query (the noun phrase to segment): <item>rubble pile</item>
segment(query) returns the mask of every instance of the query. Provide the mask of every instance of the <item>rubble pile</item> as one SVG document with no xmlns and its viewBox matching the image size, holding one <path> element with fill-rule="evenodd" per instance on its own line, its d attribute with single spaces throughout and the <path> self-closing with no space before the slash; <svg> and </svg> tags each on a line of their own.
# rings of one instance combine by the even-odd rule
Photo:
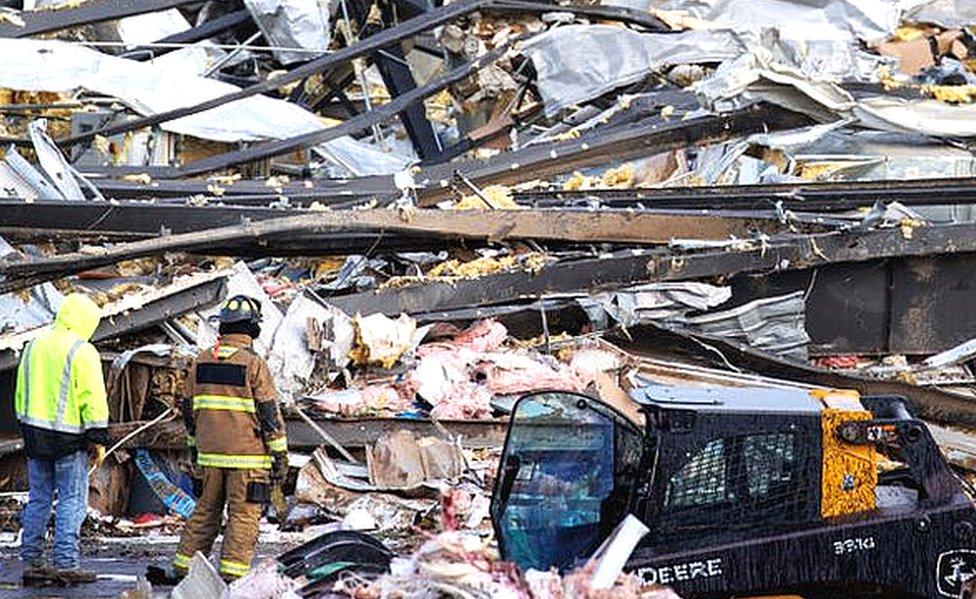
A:
<svg viewBox="0 0 976 599">
<path fill-rule="evenodd" d="M 676 596 L 668 590 L 654 589 L 643 590 L 634 575 L 621 575 L 610 589 L 591 588 L 592 565 L 561 576 L 555 571 L 544 572 L 530 570 L 521 576 L 510 564 L 498 561 L 480 539 L 453 532 L 444 532 L 427 541 L 408 559 L 404 559 L 391 566 L 392 572 L 366 584 L 357 584 L 351 579 L 339 584 L 336 590 L 358 599 L 389 597 L 456 595 L 471 597 L 500 597 L 545 599 L 600 598 L 609 599 L 637 597 L 648 599 L 669 599 Z"/>
<path fill-rule="evenodd" d="M 12 0 L 0 2 L 0 431 L 0 548 L 16 547 L 27 474 L 11 401 L 18 362 L 27 344 L 49 326 L 65 294 L 86 293 L 105 314 L 92 340 L 101 353 L 109 395 L 111 452 L 92 474 L 86 538 L 166 539 L 176 534 L 195 504 L 180 401 L 190 360 L 219 339 L 213 319 L 224 299 L 241 293 L 261 303 L 262 327 L 253 351 L 268 361 L 287 425 L 290 472 L 284 508 L 267 509 L 261 541 L 272 545 L 250 583 L 224 586 L 202 556 L 186 589 L 239 596 L 466 597 L 669 597 L 689 566 L 615 576 L 597 589 L 597 546 L 578 548 L 576 560 L 550 570 L 515 566 L 521 547 L 504 547 L 495 507 L 524 481 L 506 483 L 504 446 L 517 408 L 562 392 L 594 400 L 622 427 L 661 423 L 638 398 L 644 389 L 769 390 L 772 397 L 804 397 L 813 389 L 851 389 L 867 396 L 905 396 L 957 471 L 976 478 L 976 312 L 976 217 L 973 194 L 976 183 L 976 9 L 962 1 L 605 0 L 591 1 L 458 0 L 427 3 L 404 0 Z M 573 506 L 573 526 L 590 527 L 584 515 L 615 509 L 619 497 L 597 496 L 596 466 L 570 476 L 539 467 L 540 495 Z M 588 465 L 579 446 L 597 439 L 577 430 L 534 440 Z M 350 534 L 372 561 L 355 564 L 313 542 Z M 721 567 L 697 560 L 702 578 L 720 575 Z"/>
</svg>

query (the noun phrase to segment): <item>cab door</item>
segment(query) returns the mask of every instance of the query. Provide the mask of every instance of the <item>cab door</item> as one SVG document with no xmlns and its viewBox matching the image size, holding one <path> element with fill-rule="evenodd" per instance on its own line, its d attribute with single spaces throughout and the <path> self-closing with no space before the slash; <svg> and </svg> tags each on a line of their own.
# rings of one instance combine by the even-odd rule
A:
<svg viewBox="0 0 976 599">
<path fill-rule="evenodd" d="M 566 569 L 589 557 L 626 513 L 640 455 L 640 433 L 632 424 L 610 407 L 586 396 L 562 392 L 543 392 L 523 397 L 514 406 L 491 506 L 492 520 L 503 558 L 515 562 L 523 569 Z"/>
</svg>

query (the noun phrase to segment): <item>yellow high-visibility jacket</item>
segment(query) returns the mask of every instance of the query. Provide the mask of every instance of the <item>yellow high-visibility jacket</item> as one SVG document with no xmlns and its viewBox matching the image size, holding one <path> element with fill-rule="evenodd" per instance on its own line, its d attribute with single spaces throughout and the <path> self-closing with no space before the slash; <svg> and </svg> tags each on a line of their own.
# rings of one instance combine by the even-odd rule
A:
<svg viewBox="0 0 976 599">
<path fill-rule="evenodd" d="M 100 309 L 92 300 L 82 294 L 71 294 L 64 299 L 51 329 L 28 343 L 22 354 L 18 372 L 15 395 L 15 412 L 24 432 L 26 450 L 29 457 L 59 457 L 85 448 L 87 442 L 106 444 L 109 412 L 100 358 L 94 346 L 88 342 L 98 325 L 101 316 Z"/>
</svg>

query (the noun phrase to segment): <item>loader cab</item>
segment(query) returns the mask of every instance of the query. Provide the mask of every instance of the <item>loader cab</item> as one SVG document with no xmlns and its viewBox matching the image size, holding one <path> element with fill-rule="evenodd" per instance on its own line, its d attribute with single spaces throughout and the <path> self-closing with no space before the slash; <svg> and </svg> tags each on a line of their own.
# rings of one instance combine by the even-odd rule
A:
<svg viewBox="0 0 976 599">
<path fill-rule="evenodd" d="M 709 389 L 651 386 L 631 392 L 647 420 L 642 427 L 600 401 L 574 393 L 550 392 L 529 395 L 515 403 L 491 507 L 492 520 L 503 557 L 527 569 L 566 569 L 589 557 L 625 515 L 631 512 L 652 529 L 642 545 L 658 548 L 679 547 L 689 536 L 723 538 L 741 527 L 787 529 L 815 522 L 819 514 L 820 462 L 820 404 L 803 391 L 766 389 Z"/>
<path fill-rule="evenodd" d="M 680 547 L 689 537 L 717 543 L 741 537 L 741 530 L 772 533 L 811 526 L 819 522 L 822 454 L 821 431 L 821 404 L 804 391 L 760 388 L 694 388 L 651 386 L 631 392 L 647 416 L 646 437 L 656 439 L 652 451 L 643 455 L 641 471 L 647 473 L 631 504 L 631 511 L 652 528 L 647 543 L 662 551 Z"/>
</svg>

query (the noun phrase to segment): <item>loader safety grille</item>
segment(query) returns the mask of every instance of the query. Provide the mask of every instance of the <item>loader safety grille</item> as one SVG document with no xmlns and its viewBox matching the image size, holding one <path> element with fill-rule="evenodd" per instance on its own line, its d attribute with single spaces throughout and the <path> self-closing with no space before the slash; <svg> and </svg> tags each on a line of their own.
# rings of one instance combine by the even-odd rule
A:
<svg viewBox="0 0 976 599">
<path fill-rule="evenodd" d="M 676 472 L 671 477 L 667 487 L 662 524 L 662 528 L 675 530 L 693 528 L 748 526 L 760 521 L 793 522 L 807 518 L 812 493 L 801 475 L 817 465 L 808 462 L 817 458 L 798 446 L 798 437 L 792 433 L 776 432 L 725 437 L 711 440 Z"/>
<path fill-rule="evenodd" d="M 724 439 L 717 439 L 712 441 L 671 479 L 665 504 L 672 507 L 683 507 L 701 505 L 708 505 L 725 501 L 729 495 L 726 473 Z"/>
</svg>

